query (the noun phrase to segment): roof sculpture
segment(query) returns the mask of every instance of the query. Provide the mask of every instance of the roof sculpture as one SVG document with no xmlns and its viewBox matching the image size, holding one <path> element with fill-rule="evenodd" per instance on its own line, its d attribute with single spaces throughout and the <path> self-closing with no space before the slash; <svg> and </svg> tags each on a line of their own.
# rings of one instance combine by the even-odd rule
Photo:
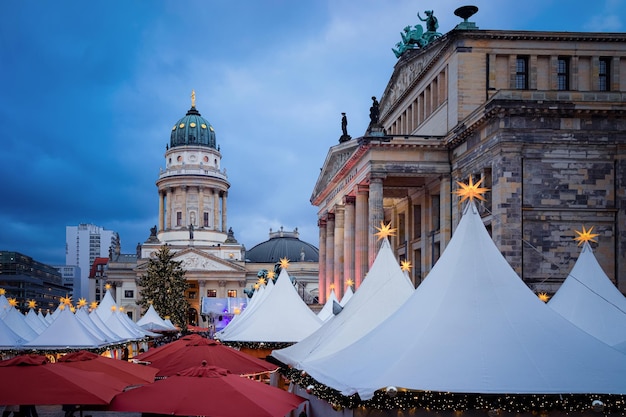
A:
<svg viewBox="0 0 626 417">
<path fill-rule="evenodd" d="M 180 119 L 172 128 L 170 143 L 170 147 L 189 145 L 195 145 L 216 148 L 216 137 L 214 129 L 208 121 L 201 116 L 195 105 L 195 91 L 192 91 L 191 98 L 191 107 L 183 118 Z"/>
<path fill-rule="evenodd" d="M 561 286 L 547 304 L 551 308 L 578 327 L 612 347 L 626 342 L 626 298 L 611 281 L 598 262 L 589 243 L 592 237 L 581 242 L 583 246 L 579 257 L 574 266 Z M 622 345 L 621 350 L 626 354 L 626 346 Z"/>
</svg>

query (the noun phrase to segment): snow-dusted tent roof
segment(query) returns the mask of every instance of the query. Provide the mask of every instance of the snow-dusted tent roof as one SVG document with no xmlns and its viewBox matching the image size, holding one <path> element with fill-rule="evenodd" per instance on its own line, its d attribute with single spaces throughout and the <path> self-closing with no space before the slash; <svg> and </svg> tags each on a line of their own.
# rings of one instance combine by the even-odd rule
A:
<svg viewBox="0 0 626 417">
<path fill-rule="evenodd" d="M 237 323 L 238 327 L 231 331 L 224 331 L 219 335 L 219 339 L 226 342 L 264 342 L 287 343 L 298 342 L 319 328 L 322 322 L 317 316 L 303 301 L 292 284 L 287 271 L 283 267 L 272 290 L 265 291 L 266 295 L 259 303 L 254 305 L 254 311 L 241 318 Z"/>
<path fill-rule="evenodd" d="M 333 315 L 333 303 L 339 301 L 336 296 L 334 289 L 332 289 L 326 302 L 321 310 L 317 314 L 318 318 L 323 321 L 330 319 Z"/>
<path fill-rule="evenodd" d="M 159 315 L 152 304 L 150 304 L 148 309 L 142 317 L 137 321 L 137 325 L 146 330 L 154 332 L 155 331 L 176 331 L 176 328 L 167 324 Z"/>
<path fill-rule="evenodd" d="M 583 394 L 587 393 L 626 394 L 626 356 L 573 325 L 545 304 L 523 283 L 498 250 L 486 230 L 473 202 L 465 208 L 463 216 L 449 244 L 428 276 L 408 300 L 386 321 L 348 347 L 321 359 L 309 362 L 303 368 L 312 378 L 347 395 L 358 393 L 361 399 L 370 399 L 375 391 L 391 386 L 408 389 L 449 393 Z"/>
<path fill-rule="evenodd" d="M 548 303 L 550 307 L 575 325 L 597 338 L 612 346 L 616 346 L 626 341 L 626 299 L 605 273 L 594 255 L 591 247 L 588 242 L 584 242 L 580 255 L 574 266 L 565 281 Z"/>
<path fill-rule="evenodd" d="M 26 348 L 41 349 L 97 349 L 108 345 L 107 342 L 97 337 L 79 320 L 74 315 L 68 306 L 59 312 L 59 314 L 46 330 L 32 340 L 22 345 Z"/>
<path fill-rule="evenodd" d="M 273 351 L 271 355 L 284 363 L 301 369 L 306 366 L 306 362 L 324 357 L 346 347 L 386 320 L 393 313 L 414 293 L 414 287 L 400 267 L 391 249 L 388 239 L 384 238 L 377 256 L 370 270 L 360 286 L 342 311 L 325 322 L 322 327 L 298 343 L 283 349 Z"/>
</svg>

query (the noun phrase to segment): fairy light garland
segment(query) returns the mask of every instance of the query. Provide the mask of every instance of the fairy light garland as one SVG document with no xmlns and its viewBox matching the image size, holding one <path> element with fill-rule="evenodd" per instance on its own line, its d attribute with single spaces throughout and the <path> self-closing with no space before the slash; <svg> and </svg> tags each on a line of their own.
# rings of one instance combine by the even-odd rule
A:
<svg viewBox="0 0 626 417">
<path fill-rule="evenodd" d="M 626 395 L 610 394 L 504 394 L 456 393 L 432 391 L 416 391 L 393 387 L 377 391 L 372 399 L 363 402 L 357 395 L 345 396 L 338 391 L 318 382 L 304 371 L 283 366 L 279 368 L 279 372 L 293 383 L 306 388 L 306 392 L 327 402 L 336 410 L 347 408 L 360 408 L 386 410 L 394 409 L 403 410 L 424 409 L 430 411 L 453 411 L 460 412 L 472 410 L 480 410 L 487 411 L 490 417 L 498 416 L 501 412 L 514 413 L 526 413 L 541 414 L 549 412 L 560 412 L 567 413 L 595 411 L 605 414 L 626 415 Z"/>
</svg>

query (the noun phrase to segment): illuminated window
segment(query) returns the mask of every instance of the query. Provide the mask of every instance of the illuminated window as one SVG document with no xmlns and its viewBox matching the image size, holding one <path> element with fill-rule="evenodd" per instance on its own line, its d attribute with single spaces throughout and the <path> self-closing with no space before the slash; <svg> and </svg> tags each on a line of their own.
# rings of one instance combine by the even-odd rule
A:
<svg viewBox="0 0 626 417">
<path fill-rule="evenodd" d="M 134 298 L 134 290 L 125 290 L 124 293 L 124 297 L 127 298 Z"/>
<path fill-rule="evenodd" d="M 207 297 L 217 297 L 217 290 L 213 289 L 208 289 L 207 292 Z"/>
<path fill-rule="evenodd" d="M 237 290 L 228 290 L 227 293 L 227 297 L 234 298 L 238 297 L 237 296 Z"/>
</svg>

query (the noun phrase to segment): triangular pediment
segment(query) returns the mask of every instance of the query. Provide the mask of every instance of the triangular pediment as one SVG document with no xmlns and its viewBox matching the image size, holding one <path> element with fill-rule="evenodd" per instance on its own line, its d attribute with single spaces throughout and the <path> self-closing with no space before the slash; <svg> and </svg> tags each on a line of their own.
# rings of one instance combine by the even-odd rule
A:
<svg viewBox="0 0 626 417">
<path fill-rule="evenodd" d="M 330 149 L 320 173 L 313 192 L 312 200 L 326 189 L 336 175 L 346 164 L 349 159 L 359 148 L 359 143 L 355 138 L 349 141 L 335 146 Z"/>
<path fill-rule="evenodd" d="M 186 271 L 198 271 L 209 272 L 213 271 L 218 272 L 245 272 L 245 267 L 229 261 L 207 253 L 195 248 L 186 248 L 174 254 L 173 260 L 182 262 L 181 267 Z M 149 262 L 147 261 L 137 266 L 137 270 L 146 270 Z"/>
<path fill-rule="evenodd" d="M 447 34 L 433 42 L 423 49 L 408 50 L 401 56 L 396 64 L 392 75 L 385 90 L 383 95 L 380 100 L 380 112 L 383 117 L 393 108 L 398 101 L 402 99 L 407 90 L 411 90 L 412 85 L 420 79 L 424 77 L 433 64 L 448 47 L 451 43 L 450 34 Z"/>
</svg>

